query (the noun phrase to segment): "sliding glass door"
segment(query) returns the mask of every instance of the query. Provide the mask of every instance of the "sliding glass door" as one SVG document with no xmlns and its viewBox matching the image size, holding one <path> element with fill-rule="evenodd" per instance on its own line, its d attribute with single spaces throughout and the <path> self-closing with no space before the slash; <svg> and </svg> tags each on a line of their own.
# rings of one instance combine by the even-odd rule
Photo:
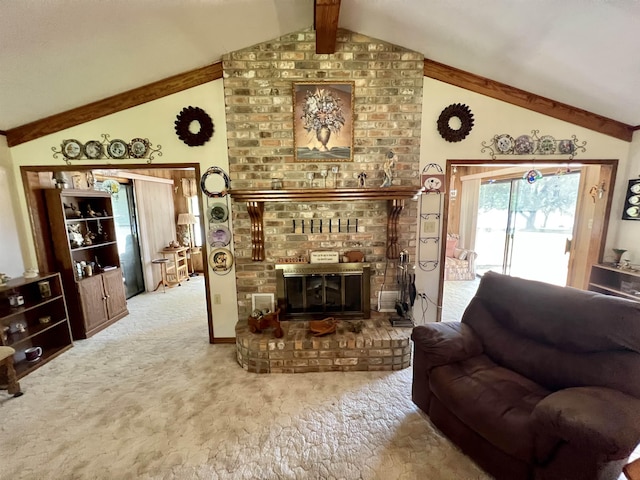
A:
<svg viewBox="0 0 640 480">
<path fill-rule="evenodd" d="M 559 174 L 547 174 L 530 182 L 521 177 L 495 181 L 489 180 L 480 185 L 475 249 L 478 253 L 476 264 L 479 275 L 489 270 L 510 275 L 562 285 L 566 284 L 569 258 L 568 247 L 572 239 L 580 172 Z"/>
</svg>

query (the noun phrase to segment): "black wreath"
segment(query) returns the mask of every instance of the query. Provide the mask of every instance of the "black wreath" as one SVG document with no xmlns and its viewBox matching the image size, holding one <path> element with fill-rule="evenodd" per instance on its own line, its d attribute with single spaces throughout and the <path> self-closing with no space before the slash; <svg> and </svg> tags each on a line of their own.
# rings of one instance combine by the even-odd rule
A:
<svg viewBox="0 0 640 480">
<path fill-rule="evenodd" d="M 437 122 L 437 127 L 440 134 L 446 141 L 453 142 L 458 142 L 464 139 L 470 132 L 474 123 L 473 114 L 467 105 L 461 104 L 452 104 L 445 108 L 441 113 Z M 450 119 L 456 117 L 461 121 L 461 127 L 456 130 L 452 129 L 449 124 Z"/>
<path fill-rule="evenodd" d="M 208 197 L 213 198 L 225 197 L 230 187 L 230 178 L 224 170 L 219 167 L 213 167 L 209 167 L 206 172 L 202 176 L 200 182 L 201 189 Z M 212 192 L 207 190 L 206 185 L 206 181 L 209 175 L 216 174 L 220 175 L 223 179 L 225 184 L 225 189 L 220 192 Z"/>
<path fill-rule="evenodd" d="M 179 138 L 186 144 L 190 146 L 200 146 L 207 142 L 212 137 L 214 130 L 213 120 L 202 108 L 189 106 L 185 108 L 179 113 L 175 122 L 175 130 Z M 197 133 L 192 133 L 189 128 L 193 121 L 198 122 L 200 128 Z"/>
</svg>

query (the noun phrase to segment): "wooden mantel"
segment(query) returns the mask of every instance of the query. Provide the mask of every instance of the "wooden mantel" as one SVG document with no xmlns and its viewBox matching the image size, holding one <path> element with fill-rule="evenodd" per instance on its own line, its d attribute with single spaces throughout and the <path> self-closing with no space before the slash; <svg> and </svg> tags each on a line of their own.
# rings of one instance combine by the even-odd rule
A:
<svg viewBox="0 0 640 480">
<path fill-rule="evenodd" d="M 261 190 L 253 189 L 233 189 L 228 192 L 234 201 L 245 202 L 251 222 L 252 261 L 263 261 L 265 257 L 263 220 L 264 202 L 319 202 L 385 200 L 389 200 L 389 212 L 387 224 L 387 259 L 399 259 L 398 234 L 398 219 L 404 207 L 405 200 L 414 198 L 423 193 L 424 188 L 411 186 L 411 187 L 394 186 L 382 188 L 353 188 L 331 189 L 324 188 L 304 189 Z"/>
</svg>

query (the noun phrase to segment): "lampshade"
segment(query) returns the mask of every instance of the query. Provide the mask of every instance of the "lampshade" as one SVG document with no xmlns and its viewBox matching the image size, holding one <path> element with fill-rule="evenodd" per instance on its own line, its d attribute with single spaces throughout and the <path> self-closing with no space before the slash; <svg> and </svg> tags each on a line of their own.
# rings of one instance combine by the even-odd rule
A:
<svg viewBox="0 0 640 480">
<path fill-rule="evenodd" d="M 178 217 L 177 225 L 186 225 L 194 224 L 198 223 L 194 215 L 190 213 L 180 213 Z"/>
</svg>

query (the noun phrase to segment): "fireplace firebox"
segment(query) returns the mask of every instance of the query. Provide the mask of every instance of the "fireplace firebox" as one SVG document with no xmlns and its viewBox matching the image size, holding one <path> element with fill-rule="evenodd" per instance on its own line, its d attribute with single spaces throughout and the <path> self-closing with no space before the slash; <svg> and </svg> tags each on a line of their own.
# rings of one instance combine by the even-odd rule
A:
<svg viewBox="0 0 640 480">
<path fill-rule="evenodd" d="M 370 263 L 339 263 L 335 264 L 275 264 L 277 291 L 277 301 L 283 320 L 304 320 L 324 318 L 328 316 L 344 319 L 361 319 L 370 318 Z"/>
</svg>

